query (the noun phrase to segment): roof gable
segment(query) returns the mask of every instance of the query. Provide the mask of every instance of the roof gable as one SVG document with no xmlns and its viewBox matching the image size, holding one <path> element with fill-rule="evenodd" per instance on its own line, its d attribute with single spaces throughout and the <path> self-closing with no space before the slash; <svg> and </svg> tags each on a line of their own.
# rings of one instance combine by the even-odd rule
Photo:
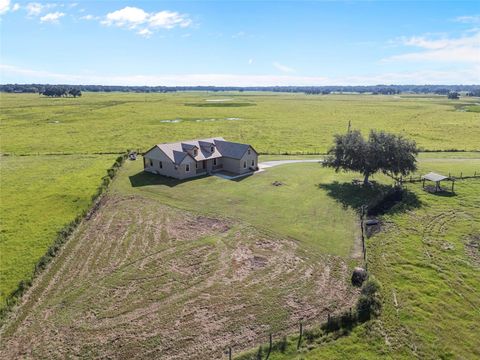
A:
<svg viewBox="0 0 480 360">
<path fill-rule="evenodd" d="M 196 140 L 192 140 L 173 143 L 165 143 L 156 145 L 173 163 L 180 164 L 187 155 L 192 157 L 194 160 L 199 161 L 216 158 L 225 157 L 236 159 L 241 159 L 250 147 L 254 152 L 255 150 L 249 145 L 240 143 L 230 142 L 221 137 L 214 137 L 216 138 L 211 138 Z M 190 154 L 187 152 L 195 148 L 199 149 L 195 155 Z M 155 146 L 148 150 L 145 154 L 151 151 Z M 212 145 L 214 148 L 212 153 L 211 149 Z"/>
</svg>

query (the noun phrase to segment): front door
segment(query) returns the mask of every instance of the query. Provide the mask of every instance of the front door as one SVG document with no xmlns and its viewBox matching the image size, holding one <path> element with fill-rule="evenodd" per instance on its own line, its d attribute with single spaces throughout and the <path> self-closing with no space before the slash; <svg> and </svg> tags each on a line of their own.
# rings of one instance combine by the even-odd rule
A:
<svg viewBox="0 0 480 360">
<path fill-rule="evenodd" d="M 203 160 L 202 164 L 202 168 L 205 169 L 206 169 L 206 160 Z"/>
</svg>

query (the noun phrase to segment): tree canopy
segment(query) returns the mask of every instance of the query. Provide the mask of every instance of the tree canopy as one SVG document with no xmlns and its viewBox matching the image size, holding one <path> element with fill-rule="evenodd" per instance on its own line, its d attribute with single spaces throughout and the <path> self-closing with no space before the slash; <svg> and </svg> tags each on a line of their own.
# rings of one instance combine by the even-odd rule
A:
<svg viewBox="0 0 480 360">
<path fill-rule="evenodd" d="M 459 95 L 459 93 L 454 91 L 453 92 L 449 92 L 447 96 L 449 100 L 450 99 L 455 99 L 455 100 L 460 98 Z"/>
<path fill-rule="evenodd" d="M 343 93 L 369 93 L 379 95 L 387 95 L 403 93 L 434 93 L 446 95 L 450 92 L 464 92 L 469 94 L 469 96 L 479 96 L 480 89 L 480 85 L 390 85 L 346 86 L 257 86 L 244 87 L 224 86 L 126 86 L 96 85 L 76 85 L 58 84 L 54 85 L 44 84 L 0 84 L 0 91 L 14 93 L 44 93 L 45 89 L 57 87 L 61 89 L 65 88 L 69 89 L 74 88 L 84 92 L 146 92 L 144 93 L 156 92 L 160 93 L 182 91 L 210 91 L 214 92 L 227 91 L 260 91 L 279 92 L 302 93 L 314 95 L 318 94 Z"/>
<path fill-rule="evenodd" d="M 323 166 L 334 168 L 338 172 L 339 170 L 360 172 L 364 177 L 364 183 L 368 184 L 369 177 L 377 172 L 381 172 L 395 179 L 400 175 L 405 176 L 416 169 L 416 156 L 418 152 L 415 142 L 404 138 L 401 136 L 380 131 L 371 130 L 368 139 L 365 139 L 358 130 L 354 130 L 342 135 L 338 134 L 334 136 L 334 146 L 328 151 L 329 156 L 325 160 Z"/>
</svg>

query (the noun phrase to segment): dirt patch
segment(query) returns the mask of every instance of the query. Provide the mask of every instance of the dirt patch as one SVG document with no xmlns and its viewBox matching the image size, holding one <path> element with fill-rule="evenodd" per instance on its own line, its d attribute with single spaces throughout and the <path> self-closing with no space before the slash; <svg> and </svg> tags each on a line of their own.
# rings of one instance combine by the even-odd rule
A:
<svg viewBox="0 0 480 360">
<path fill-rule="evenodd" d="M 246 224 L 198 215 L 164 206 L 155 201 L 141 198 L 106 196 L 88 221 L 81 224 L 78 231 L 52 265 L 34 285 L 2 335 L 0 349 L 0 358 L 119 358 L 217 359 L 223 357 L 224 348 L 231 346 L 238 352 L 263 342 L 270 331 L 280 335 L 296 330 L 299 318 L 314 322 L 323 321 L 328 314 L 353 305 L 359 292 L 349 285 L 349 270 L 343 258 L 315 256 L 313 261 L 300 251 L 298 242 L 265 234 Z"/>
<path fill-rule="evenodd" d="M 480 266 L 480 234 L 474 234 L 467 237 L 465 245 L 465 250 L 467 255 L 474 265 L 475 264 L 476 266 Z"/>
</svg>

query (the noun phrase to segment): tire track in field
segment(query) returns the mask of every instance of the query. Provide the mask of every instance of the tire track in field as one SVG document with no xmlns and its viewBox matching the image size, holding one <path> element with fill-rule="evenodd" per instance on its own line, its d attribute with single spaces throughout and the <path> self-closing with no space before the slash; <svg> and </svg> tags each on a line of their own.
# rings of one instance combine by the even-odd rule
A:
<svg viewBox="0 0 480 360">
<path fill-rule="evenodd" d="M 251 226 L 203 217 L 161 205 L 153 200 L 107 197 L 103 205 L 90 220 L 84 222 L 58 258 L 54 260 L 51 278 L 46 278 L 42 288 L 37 307 L 29 309 L 28 321 L 21 321 L 13 337 L 8 338 L 6 346 L 0 345 L 0 356 L 13 357 L 22 354 L 44 357 L 150 358 L 154 356 L 171 359 L 217 359 L 228 344 L 238 349 L 250 347 L 273 326 L 276 334 L 285 334 L 295 327 L 299 318 L 324 321 L 327 311 L 332 312 L 352 305 L 357 294 L 346 286 L 348 268 L 342 259 L 330 257 L 312 262 L 298 253 L 295 241 L 261 233 Z"/>
</svg>

